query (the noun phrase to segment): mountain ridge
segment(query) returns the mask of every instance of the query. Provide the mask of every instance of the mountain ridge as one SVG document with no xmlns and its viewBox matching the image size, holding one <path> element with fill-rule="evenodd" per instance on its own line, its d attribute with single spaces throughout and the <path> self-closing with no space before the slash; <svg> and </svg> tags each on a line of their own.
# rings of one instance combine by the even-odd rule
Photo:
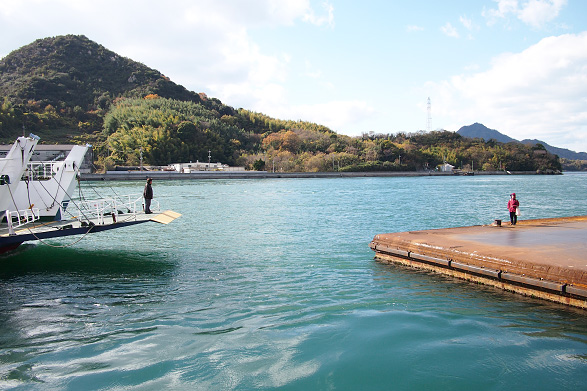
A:
<svg viewBox="0 0 587 391">
<path fill-rule="evenodd" d="M 491 129 L 480 123 L 474 123 L 474 124 L 461 127 L 457 132 L 459 134 L 464 137 L 475 138 L 481 138 L 486 141 L 493 140 L 506 143 L 509 142 L 517 142 L 528 145 L 534 145 L 539 144 L 543 145 L 548 152 L 559 156 L 559 157 L 571 160 L 587 160 L 587 152 L 577 152 L 567 149 L 552 146 L 543 141 L 535 139 L 525 139 L 520 141 L 512 138 L 496 130 Z"/>
</svg>

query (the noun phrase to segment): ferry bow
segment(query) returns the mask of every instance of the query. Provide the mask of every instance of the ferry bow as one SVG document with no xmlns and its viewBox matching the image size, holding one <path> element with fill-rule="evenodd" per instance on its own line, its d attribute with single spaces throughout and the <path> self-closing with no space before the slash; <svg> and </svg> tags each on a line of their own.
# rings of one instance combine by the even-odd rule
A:
<svg viewBox="0 0 587 391">
<path fill-rule="evenodd" d="M 161 213 L 157 200 L 152 206 L 153 214 L 144 214 L 141 194 L 89 200 L 71 198 L 78 178 L 80 166 L 89 146 L 75 146 L 63 161 L 39 162 L 29 162 L 39 138 L 31 134 L 31 136 L 18 138 L 5 158 L 0 159 L 0 254 L 9 251 L 28 241 L 41 241 L 45 239 L 76 235 L 84 235 L 149 222 L 168 224 L 182 215 L 169 210 Z"/>
</svg>

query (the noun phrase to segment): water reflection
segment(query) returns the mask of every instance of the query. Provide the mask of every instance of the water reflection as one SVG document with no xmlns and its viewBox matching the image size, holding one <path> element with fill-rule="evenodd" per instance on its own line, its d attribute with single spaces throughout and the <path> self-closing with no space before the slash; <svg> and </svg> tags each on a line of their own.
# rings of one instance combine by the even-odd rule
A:
<svg viewBox="0 0 587 391">
<path fill-rule="evenodd" d="M 43 245 L 25 244 L 14 253 L 2 256 L 0 260 L 0 281 L 19 277 L 30 276 L 39 274 L 49 279 L 57 275 L 61 276 L 74 275 L 78 277 L 122 277 L 131 275 L 141 277 L 170 275 L 177 266 L 172 259 L 165 259 L 167 255 L 151 251 L 141 251 L 125 252 L 124 249 L 112 250 L 86 249 L 74 247 L 70 248 L 54 248 Z"/>
</svg>

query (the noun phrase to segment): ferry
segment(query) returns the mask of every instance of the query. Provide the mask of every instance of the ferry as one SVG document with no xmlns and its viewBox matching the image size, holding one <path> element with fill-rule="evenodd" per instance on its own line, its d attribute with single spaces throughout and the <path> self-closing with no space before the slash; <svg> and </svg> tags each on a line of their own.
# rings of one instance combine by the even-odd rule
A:
<svg viewBox="0 0 587 391">
<path fill-rule="evenodd" d="M 151 208 L 152 214 L 144 214 L 141 194 L 121 196 L 89 200 L 83 199 L 74 199 L 72 195 L 76 185 L 82 160 L 90 146 L 75 146 L 63 161 L 54 162 L 29 162 L 39 139 L 36 135 L 18 138 L 5 158 L 0 159 L 0 238 L 0 254 L 14 249 L 24 242 L 37 241 L 44 243 L 45 239 L 76 235 L 85 235 L 147 222 L 167 224 L 182 215 L 170 210 L 161 212 L 158 202 L 154 200 Z"/>
</svg>

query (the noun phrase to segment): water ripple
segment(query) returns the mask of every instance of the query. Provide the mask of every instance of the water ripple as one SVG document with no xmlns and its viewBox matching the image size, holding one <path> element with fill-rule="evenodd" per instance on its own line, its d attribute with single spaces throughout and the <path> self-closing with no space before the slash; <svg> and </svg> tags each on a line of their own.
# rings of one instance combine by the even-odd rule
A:
<svg viewBox="0 0 587 391">
<path fill-rule="evenodd" d="M 317 180 L 227 180 L 160 182 L 155 186 L 161 202 L 183 215 L 169 226 L 144 225 L 87 237 L 78 247 L 60 250 L 32 245 L 0 261 L 0 389 L 179 389 L 415 389 L 442 390 L 581 389 L 587 380 L 587 319 L 584 312 L 419 270 L 377 263 L 367 245 L 376 233 L 489 223 L 506 212 L 507 195 L 515 189 L 525 207 L 526 219 L 587 213 L 587 175 L 552 177 L 372 178 Z M 132 182 L 93 185 L 131 187 Z M 565 188 L 565 203 L 555 189 Z"/>
</svg>

